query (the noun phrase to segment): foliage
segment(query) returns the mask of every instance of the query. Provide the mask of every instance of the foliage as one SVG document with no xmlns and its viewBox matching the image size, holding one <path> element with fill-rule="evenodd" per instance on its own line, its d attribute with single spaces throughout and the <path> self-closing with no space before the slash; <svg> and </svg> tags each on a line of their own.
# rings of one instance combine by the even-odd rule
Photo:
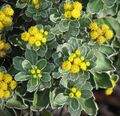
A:
<svg viewBox="0 0 120 116">
<path fill-rule="evenodd" d="M 2 1 L 0 16 L 6 13 L 2 9 L 7 7 L 11 8 L 15 11 L 10 10 L 5 16 L 10 15 L 11 22 L 9 26 L 5 26 L 5 28 L 1 27 L 2 18 L 0 21 L 1 26 L 0 30 L 1 34 L 0 47 L 0 55 L 3 48 L 4 48 L 3 43 L 8 42 L 10 43 L 9 47 L 11 53 L 5 57 L 1 58 L 1 65 L 0 72 L 9 72 L 14 78 L 17 82 L 17 86 L 11 97 L 8 99 L 0 99 L 1 108 L 0 109 L 2 113 L 6 116 L 7 111 L 11 116 L 17 115 L 15 109 L 22 110 L 26 112 L 38 112 L 40 111 L 42 115 L 48 116 L 52 114 L 52 110 L 65 106 L 67 106 L 69 113 L 73 116 L 79 116 L 83 110 L 90 115 L 97 115 L 98 108 L 96 103 L 94 94 L 93 89 L 97 90 L 101 88 L 102 89 L 106 89 L 106 94 L 108 95 L 112 94 L 114 88 L 118 80 L 119 62 L 119 55 L 120 37 L 120 4 L 119 0 L 84 0 L 80 2 L 76 0 L 24 0 L 10 1 Z M 5 62 L 7 58 L 11 60 L 6 66 Z M 118 58 L 116 61 L 116 56 Z M 12 20 L 11 15 L 13 18 Z"/>
</svg>

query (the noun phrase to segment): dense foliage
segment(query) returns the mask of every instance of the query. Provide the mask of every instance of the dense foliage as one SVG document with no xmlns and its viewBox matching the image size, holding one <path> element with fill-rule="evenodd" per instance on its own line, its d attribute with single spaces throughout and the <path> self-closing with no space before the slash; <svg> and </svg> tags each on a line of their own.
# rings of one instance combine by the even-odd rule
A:
<svg viewBox="0 0 120 116">
<path fill-rule="evenodd" d="M 119 62 L 120 32 L 120 1 L 118 0 L 70 0 L 14 0 L 10 1 L 6 0 L 0 2 L 0 58 L 1 62 L 0 73 L 0 99 L 1 107 L 0 109 L 3 115 L 12 116 L 17 115 L 17 109 L 21 110 L 27 114 L 29 112 L 40 112 L 44 116 L 50 116 L 53 110 L 66 106 L 71 116 L 79 116 L 83 111 L 90 115 L 97 115 L 98 108 L 94 96 L 93 90 L 105 89 L 105 95 L 111 95 L 118 80 Z"/>
</svg>

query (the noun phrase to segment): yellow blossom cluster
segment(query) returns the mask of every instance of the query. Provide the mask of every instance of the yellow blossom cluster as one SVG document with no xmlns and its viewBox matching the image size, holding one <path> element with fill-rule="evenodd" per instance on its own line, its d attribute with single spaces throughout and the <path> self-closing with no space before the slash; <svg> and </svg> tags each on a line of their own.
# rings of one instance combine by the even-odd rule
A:
<svg viewBox="0 0 120 116">
<path fill-rule="evenodd" d="M 84 56 L 80 56 L 80 50 L 76 50 L 74 54 L 73 52 L 68 58 L 68 60 L 64 61 L 62 65 L 62 69 L 66 71 L 70 71 L 72 73 L 77 73 L 81 71 L 79 70 L 85 71 L 88 69 L 86 68 L 90 66 L 90 62 L 86 61 L 85 62 L 85 57 Z"/>
<path fill-rule="evenodd" d="M 21 39 L 24 41 L 29 43 L 29 45 L 33 46 L 31 45 L 36 45 L 34 46 L 39 47 L 43 44 L 46 44 L 47 41 L 46 36 L 48 35 L 48 31 L 44 31 L 43 29 L 39 29 L 35 26 L 31 26 L 28 30 L 28 32 L 26 31 L 21 34 Z"/>
<path fill-rule="evenodd" d="M 0 57 L 4 57 L 11 48 L 11 45 L 10 44 L 5 42 L 2 40 L 0 40 Z"/>
<path fill-rule="evenodd" d="M 76 1 L 74 2 L 69 2 L 64 4 L 64 17 L 68 19 L 72 18 L 76 19 L 80 18 L 81 13 L 82 9 L 82 4 L 80 2 Z"/>
<path fill-rule="evenodd" d="M 92 22 L 94 23 L 91 23 L 89 26 L 90 31 L 91 29 L 90 36 L 92 40 L 97 40 L 95 41 L 99 44 L 102 44 L 106 42 L 107 41 L 112 39 L 114 34 L 112 30 L 111 30 L 107 24 L 103 24 L 100 26 L 98 26 L 96 22 Z"/>
<path fill-rule="evenodd" d="M 33 78 L 42 78 L 41 70 L 37 68 L 39 67 L 36 66 L 32 66 L 34 67 L 30 70 L 30 74 L 31 73 Z"/>
<path fill-rule="evenodd" d="M 76 98 L 74 97 L 79 98 L 81 97 L 81 91 L 77 90 L 74 86 L 73 88 L 71 88 L 69 95 L 70 98 Z"/>
<path fill-rule="evenodd" d="M 0 99 L 6 99 L 10 97 L 12 90 L 14 90 L 16 88 L 17 84 L 15 80 L 14 81 L 12 75 L 11 75 L 8 73 L 0 72 Z"/>
<path fill-rule="evenodd" d="M 2 30 L 6 27 L 11 25 L 12 23 L 12 17 L 14 13 L 14 11 L 10 5 L 5 5 L 7 6 L 3 6 L 0 11 L 0 30 Z"/>
<path fill-rule="evenodd" d="M 40 7 L 40 3 L 39 5 L 40 0 L 32 0 L 33 5 L 34 4 L 36 10 L 37 8 L 37 11 Z"/>
<path fill-rule="evenodd" d="M 111 88 L 107 88 L 105 91 L 106 96 L 107 95 L 111 95 L 113 92 L 113 90 L 116 85 L 116 81 L 112 80 L 111 79 L 112 87 Z"/>
</svg>

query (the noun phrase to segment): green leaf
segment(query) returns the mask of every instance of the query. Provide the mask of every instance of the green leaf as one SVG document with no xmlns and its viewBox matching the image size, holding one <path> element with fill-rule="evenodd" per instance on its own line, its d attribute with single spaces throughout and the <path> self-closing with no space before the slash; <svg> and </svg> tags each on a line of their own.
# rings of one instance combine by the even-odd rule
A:
<svg viewBox="0 0 120 116">
<path fill-rule="evenodd" d="M 116 0 L 103 0 L 104 4 L 109 7 L 115 6 L 114 5 L 116 2 Z"/>
<path fill-rule="evenodd" d="M 36 109 L 40 110 L 38 109 L 46 107 L 49 103 L 49 90 L 46 90 L 42 91 L 38 91 L 34 93 L 33 106 L 34 108 L 35 106 L 35 110 Z"/>
<path fill-rule="evenodd" d="M 25 53 L 25 56 L 27 60 L 31 62 L 32 66 L 33 65 L 37 62 L 38 58 L 38 57 L 37 53 L 33 50 L 31 50 L 27 49 Z"/>
<path fill-rule="evenodd" d="M 25 73 L 27 72 L 20 72 L 15 75 L 15 80 L 18 81 L 24 81 L 29 80 L 31 76 L 27 74 Z"/>
<path fill-rule="evenodd" d="M 50 73 L 54 70 L 55 66 L 53 63 L 47 63 L 46 67 L 43 69 L 43 72 L 47 72 Z"/>
<path fill-rule="evenodd" d="M 60 85 L 62 85 L 64 87 L 68 89 L 68 82 L 67 78 L 63 77 L 62 77 L 60 81 Z"/>
<path fill-rule="evenodd" d="M 86 90 L 83 88 L 85 90 L 81 90 L 81 98 L 88 99 L 92 97 L 92 92 L 90 90 Z"/>
<path fill-rule="evenodd" d="M 44 57 L 48 49 L 46 45 L 42 45 L 38 51 L 37 52 L 40 57 Z"/>
<path fill-rule="evenodd" d="M 23 98 L 20 96 L 14 94 L 14 96 L 10 99 L 6 101 L 6 106 L 11 108 L 22 109 L 20 110 L 24 109 L 27 109 L 28 107 L 25 103 Z"/>
<path fill-rule="evenodd" d="M 42 78 L 40 79 L 44 82 L 47 82 L 51 80 L 51 77 L 49 73 L 45 72 L 43 73 L 42 74 Z"/>
<path fill-rule="evenodd" d="M 97 105 L 92 98 L 87 100 L 82 99 L 84 100 L 80 100 L 80 104 L 81 104 L 83 110 L 90 115 L 91 115 L 95 116 L 97 113 L 98 108 Z"/>
<path fill-rule="evenodd" d="M 80 24 L 78 20 L 70 20 L 70 26 L 72 26 L 76 28 L 79 28 L 80 26 Z"/>
<path fill-rule="evenodd" d="M 55 35 L 50 32 L 49 33 L 47 37 L 47 41 L 51 41 L 51 40 L 55 39 Z"/>
<path fill-rule="evenodd" d="M 81 105 L 78 110 L 72 110 L 74 109 L 70 107 L 72 106 L 68 106 L 68 111 L 70 114 L 70 116 L 80 116 L 82 108 L 81 110 Z"/>
<path fill-rule="evenodd" d="M 7 72 L 6 68 L 3 66 L 1 66 L 0 69 L 1 72 Z"/>
<path fill-rule="evenodd" d="M 22 63 L 24 59 L 25 58 L 17 56 L 13 58 L 13 62 L 14 68 L 20 71 L 23 71 Z"/>
<path fill-rule="evenodd" d="M 58 79 L 63 75 L 59 72 L 53 72 L 52 75 L 54 79 Z"/>
<path fill-rule="evenodd" d="M 110 71 L 114 71 L 115 70 L 112 64 L 111 63 L 111 62 L 107 57 L 106 55 L 100 52 L 96 52 L 95 54 L 97 58 L 96 64 L 96 68 L 95 66 L 94 71 L 100 71 L 98 72 L 105 71 L 103 72 Z"/>
<path fill-rule="evenodd" d="M 117 20 L 120 24 L 120 11 L 119 9 L 117 16 Z"/>
<path fill-rule="evenodd" d="M 77 99 L 74 98 L 70 100 L 70 106 L 74 111 L 78 110 L 80 105 Z"/>
<path fill-rule="evenodd" d="M 32 67 L 31 63 L 27 60 L 24 60 L 22 63 L 22 65 L 23 69 L 27 71 Z"/>
<path fill-rule="evenodd" d="M 65 96 L 63 93 L 59 93 L 55 98 L 55 102 L 59 105 L 63 105 L 67 103 L 68 97 L 69 96 Z"/>
<path fill-rule="evenodd" d="M 97 13 L 101 10 L 102 10 L 104 5 L 102 1 L 103 0 L 89 0 L 89 2 L 87 6 L 87 11 L 91 13 L 92 14 Z"/>
<path fill-rule="evenodd" d="M 99 51 L 100 51 L 105 54 L 109 56 L 116 53 L 114 49 L 112 47 L 104 45 L 101 45 L 99 49 Z"/>
<path fill-rule="evenodd" d="M 112 87 L 111 81 L 109 75 L 106 73 L 94 73 L 94 79 L 98 87 L 103 88 L 108 88 Z"/>
<path fill-rule="evenodd" d="M 69 21 L 67 20 L 61 20 L 59 24 L 59 29 L 61 32 L 65 32 L 68 31 L 69 27 Z"/>
<path fill-rule="evenodd" d="M 42 70 L 46 67 L 47 63 L 48 62 L 44 59 L 40 59 L 37 63 L 38 69 Z"/>
<path fill-rule="evenodd" d="M 35 91 L 38 87 L 39 82 L 38 84 L 38 79 L 31 78 L 28 82 L 27 85 L 27 91 L 31 92 Z"/>
</svg>

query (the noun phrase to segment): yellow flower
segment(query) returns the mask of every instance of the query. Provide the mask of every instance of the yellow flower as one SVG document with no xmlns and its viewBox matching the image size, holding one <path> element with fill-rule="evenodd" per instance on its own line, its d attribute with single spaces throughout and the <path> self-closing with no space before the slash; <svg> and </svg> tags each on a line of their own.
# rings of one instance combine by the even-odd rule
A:
<svg viewBox="0 0 120 116">
<path fill-rule="evenodd" d="M 111 95 L 113 91 L 113 88 L 109 88 L 105 90 L 105 94 L 107 95 Z"/>
<path fill-rule="evenodd" d="M 44 30 L 42 29 L 40 29 L 40 33 L 44 33 Z"/>
<path fill-rule="evenodd" d="M 48 35 L 48 31 L 45 31 L 44 34 L 46 37 Z"/>
<path fill-rule="evenodd" d="M 38 77 L 41 78 L 42 78 L 42 74 L 38 74 Z"/>
<path fill-rule="evenodd" d="M 109 40 L 113 38 L 113 34 L 114 35 L 112 30 L 107 30 L 105 33 L 106 40 L 107 39 Z"/>
<path fill-rule="evenodd" d="M 80 58 L 75 58 L 74 61 L 75 66 L 76 65 L 80 65 L 81 62 Z"/>
<path fill-rule="evenodd" d="M 10 96 L 10 92 L 11 91 L 7 90 L 5 91 L 4 92 L 4 98 L 9 98 Z"/>
<path fill-rule="evenodd" d="M 65 11 L 64 16 L 65 18 L 70 19 L 71 17 L 71 11 Z"/>
<path fill-rule="evenodd" d="M 0 72 L 0 81 L 4 80 L 3 79 L 4 73 L 2 72 Z"/>
<path fill-rule="evenodd" d="M 75 55 L 77 54 L 73 53 L 70 55 L 74 58 L 77 56 Z"/>
<path fill-rule="evenodd" d="M 11 45 L 9 43 L 5 43 L 4 49 L 6 50 L 10 50 L 11 49 Z"/>
<path fill-rule="evenodd" d="M 86 63 L 84 62 L 83 61 L 80 65 L 81 69 L 84 71 L 88 70 L 87 69 Z"/>
<path fill-rule="evenodd" d="M 6 83 L 10 83 L 12 80 L 12 75 L 11 75 L 7 73 L 5 74 L 4 75 L 4 82 Z"/>
<path fill-rule="evenodd" d="M 71 3 L 65 3 L 64 6 L 64 10 L 72 10 L 73 8 Z"/>
<path fill-rule="evenodd" d="M 81 92 L 79 91 L 78 90 L 75 94 L 76 97 L 79 98 L 81 97 Z"/>
<path fill-rule="evenodd" d="M 47 40 L 46 38 L 42 38 L 42 40 L 41 40 L 43 44 L 46 44 Z"/>
<path fill-rule="evenodd" d="M 81 61 L 84 61 L 85 59 L 84 55 L 83 57 L 82 55 L 80 58 Z"/>
<path fill-rule="evenodd" d="M 5 82 L 2 82 L 1 87 L 2 90 L 7 90 L 8 86 Z"/>
<path fill-rule="evenodd" d="M 39 47 L 41 46 L 41 42 L 40 41 L 36 41 L 35 44 L 38 48 Z"/>
<path fill-rule="evenodd" d="M 35 38 L 32 36 L 31 36 L 28 41 L 29 44 L 32 45 L 35 43 Z"/>
<path fill-rule="evenodd" d="M 0 98 L 3 98 L 4 94 L 4 92 L 1 88 L 0 90 Z"/>
<path fill-rule="evenodd" d="M 0 51 L 0 57 L 4 57 L 6 54 L 6 52 L 4 51 Z"/>
<path fill-rule="evenodd" d="M 10 7 L 12 6 L 7 6 L 1 10 L 3 11 L 5 15 L 9 16 L 13 16 L 14 12 L 14 10 Z"/>
<path fill-rule="evenodd" d="M 41 70 L 39 69 L 38 68 L 36 72 L 39 74 L 41 73 Z"/>
<path fill-rule="evenodd" d="M 93 31 L 91 32 L 90 33 L 91 39 L 93 40 L 98 39 L 96 38 L 100 35 L 96 32 L 98 31 Z"/>
<path fill-rule="evenodd" d="M 32 69 L 31 72 L 31 74 L 35 74 L 35 69 Z"/>
<path fill-rule="evenodd" d="M 102 44 L 106 42 L 106 38 L 103 36 L 99 36 L 97 40 L 98 45 L 99 44 Z"/>
<path fill-rule="evenodd" d="M 33 74 L 33 78 L 37 78 L 37 77 L 36 73 L 34 76 Z"/>
<path fill-rule="evenodd" d="M 43 34 L 38 33 L 34 36 L 35 40 L 41 40 L 39 39 L 43 36 L 40 36 Z"/>
<path fill-rule="evenodd" d="M 90 66 L 90 62 L 86 62 L 86 66 Z"/>
<path fill-rule="evenodd" d="M 70 70 L 71 68 L 71 63 L 68 61 L 64 61 L 62 65 L 62 69 L 66 71 Z"/>
<path fill-rule="evenodd" d="M 116 85 L 116 82 L 113 80 L 111 80 L 112 85 L 113 89 Z"/>
<path fill-rule="evenodd" d="M 72 89 L 71 87 L 71 92 L 74 93 L 76 93 L 77 90 L 74 86 Z"/>
<path fill-rule="evenodd" d="M 0 12 L 0 21 L 3 21 L 5 17 L 5 15 L 1 10 Z"/>
<path fill-rule="evenodd" d="M 0 57 L 4 57 L 6 54 L 6 52 L 4 51 L 0 51 Z"/>
<path fill-rule="evenodd" d="M 5 45 L 4 41 L 0 40 L 0 50 L 4 49 Z"/>
<path fill-rule="evenodd" d="M 101 27 L 102 31 L 107 32 L 105 31 L 109 30 L 109 26 L 105 24 L 104 23 Z"/>
<path fill-rule="evenodd" d="M 4 26 L 2 22 L 0 22 L 0 30 L 3 30 Z"/>
<path fill-rule="evenodd" d="M 71 14 L 73 18 L 77 19 L 80 18 L 80 11 L 76 9 L 72 10 Z"/>
<path fill-rule="evenodd" d="M 69 97 L 72 98 L 74 97 L 74 95 L 71 91 L 71 93 L 69 93 Z"/>
<path fill-rule="evenodd" d="M 3 21 L 2 21 L 5 26 L 10 26 L 12 23 L 12 18 L 10 17 L 5 17 Z"/>
<path fill-rule="evenodd" d="M 98 27 L 96 22 L 94 22 L 89 25 L 89 29 L 93 31 L 97 30 Z"/>
<path fill-rule="evenodd" d="M 76 50 L 75 53 L 76 55 L 80 55 L 80 50 Z"/>
<path fill-rule="evenodd" d="M 14 81 L 11 81 L 9 87 L 10 85 L 10 87 L 13 91 L 15 89 L 17 85 L 16 81 L 12 80 Z"/>
<path fill-rule="evenodd" d="M 74 58 L 72 57 L 74 56 L 69 56 L 68 59 L 71 63 L 72 62 Z"/>
<path fill-rule="evenodd" d="M 97 30 L 96 31 L 99 36 L 103 34 L 103 32 L 101 28 L 97 28 Z"/>
<path fill-rule="evenodd" d="M 29 34 L 34 35 L 38 34 L 38 28 L 35 26 L 31 26 L 28 30 Z"/>
<path fill-rule="evenodd" d="M 80 69 L 78 65 L 72 65 L 70 70 L 71 70 L 72 73 L 77 73 L 81 70 Z"/>
<path fill-rule="evenodd" d="M 39 3 L 39 0 L 32 0 L 32 3 L 36 5 L 37 4 Z"/>
<path fill-rule="evenodd" d="M 25 31 L 25 33 L 24 31 L 21 35 L 21 39 L 27 42 L 29 40 L 30 34 L 29 33 Z"/>
<path fill-rule="evenodd" d="M 37 3 L 35 6 L 35 10 L 36 8 L 38 10 L 40 7 L 39 3 L 38 5 Z"/>
<path fill-rule="evenodd" d="M 74 9 L 80 10 L 81 11 L 83 6 L 82 5 L 80 2 L 76 1 L 72 3 L 74 4 L 73 5 Z"/>
</svg>

